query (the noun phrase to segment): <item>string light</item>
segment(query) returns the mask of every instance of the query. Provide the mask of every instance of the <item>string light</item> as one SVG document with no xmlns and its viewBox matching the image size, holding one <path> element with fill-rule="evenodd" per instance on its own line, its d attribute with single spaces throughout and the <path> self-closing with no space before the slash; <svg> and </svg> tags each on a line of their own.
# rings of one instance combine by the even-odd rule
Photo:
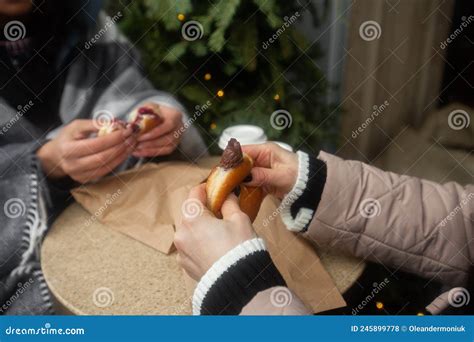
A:
<svg viewBox="0 0 474 342">
<path fill-rule="evenodd" d="M 210 128 L 213 130 L 217 128 L 217 125 L 215 123 L 211 123 Z"/>
<path fill-rule="evenodd" d="M 419 313 L 418 311 L 417 316 L 424 316 L 424 313 L 420 312 Z"/>
<path fill-rule="evenodd" d="M 204 79 L 207 81 L 211 80 L 212 76 L 210 73 L 206 73 L 204 76 Z"/>
<path fill-rule="evenodd" d="M 275 94 L 273 98 L 274 98 L 275 101 L 279 101 L 280 99 L 280 95 L 279 94 Z"/>
<path fill-rule="evenodd" d="M 384 304 L 381 302 L 376 302 L 376 305 L 377 309 L 382 310 L 384 308 Z"/>
<path fill-rule="evenodd" d="M 184 21 L 185 19 L 185 15 L 181 13 L 180 12 L 177 16 L 178 20 L 180 21 Z"/>
<path fill-rule="evenodd" d="M 221 90 L 218 90 L 217 95 L 219 97 L 223 97 L 224 96 L 224 92 L 221 88 Z"/>
</svg>

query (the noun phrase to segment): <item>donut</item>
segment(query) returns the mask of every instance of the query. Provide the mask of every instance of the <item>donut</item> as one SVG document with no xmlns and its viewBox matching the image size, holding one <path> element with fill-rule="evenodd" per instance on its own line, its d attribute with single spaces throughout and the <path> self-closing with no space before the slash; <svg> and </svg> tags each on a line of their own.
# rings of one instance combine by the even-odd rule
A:
<svg viewBox="0 0 474 342">
<path fill-rule="evenodd" d="M 128 122 L 130 123 L 135 130 L 139 131 L 139 134 L 144 134 L 148 132 L 162 123 L 163 119 L 158 105 L 151 106 L 144 106 L 137 108 L 130 113 Z"/>
<path fill-rule="evenodd" d="M 98 136 L 102 136 L 113 132 L 118 130 L 128 128 L 126 127 L 131 126 L 133 130 L 139 134 L 144 134 L 148 132 L 162 123 L 163 119 L 158 105 L 154 104 L 147 104 L 149 105 L 142 106 L 135 109 L 129 114 L 127 122 L 116 118 L 109 122 L 105 124 L 99 129 Z"/>
<path fill-rule="evenodd" d="M 247 214 L 252 222 L 254 221 L 257 216 L 262 202 L 264 198 L 264 193 L 261 187 L 251 187 L 243 185 L 240 185 L 239 205 L 242 211 Z"/>
<path fill-rule="evenodd" d="M 124 121 L 119 119 L 113 119 L 113 120 L 101 126 L 100 130 L 99 128 L 98 136 L 103 136 L 111 133 L 121 129 L 125 129 L 127 125 L 128 124 Z"/>
</svg>

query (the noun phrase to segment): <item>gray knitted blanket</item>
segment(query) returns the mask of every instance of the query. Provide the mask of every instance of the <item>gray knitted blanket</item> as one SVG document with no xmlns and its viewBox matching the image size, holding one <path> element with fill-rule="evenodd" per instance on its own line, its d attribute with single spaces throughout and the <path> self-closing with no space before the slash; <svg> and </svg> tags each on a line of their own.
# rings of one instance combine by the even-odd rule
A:
<svg viewBox="0 0 474 342">
<path fill-rule="evenodd" d="M 51 224 L 63 208 L 68 194 L 63 194 L 50 183 L 43 173 L 35 154 L 36 150 L 48 139 L 54 137 L 62 127 L 61 125 L 46 137 L 26 120 L 23 115 L 28 106 L 34 106 L 34 99 L 19 109 L 8 106 L 6 101 L 0 97 L 0 314 L 54 314 L 50 292 L 41 271 L 40 254 L 41 243 Z M 110 22 L 110 18 L 100 14 L 95 25 L 85 37 L 69 43 L 61 55 L 74 57 L 65 59 L 59 71 L 67 77 L 60 101 L 59 117 L 64 125 L 77 118 L 91 118 L 93 114 L 100 110 L 106 110 L 118 117 L 123 117 L 134 107 L 145 101 L 153 101 L 182 109 L 186 116 L 185 110 L 171 95 L 154 89 L 150 83 L 142 74 L 137 52 Z M 191 127 L 184 133 L 179 150 L 189 160 L 194 160 L 206 153 L 206 148 L 196 129 Z M 94 37 L 95 42 L 87 44 Z M 101 36 L 96 39 L 99 31 Z"/>
</svg>

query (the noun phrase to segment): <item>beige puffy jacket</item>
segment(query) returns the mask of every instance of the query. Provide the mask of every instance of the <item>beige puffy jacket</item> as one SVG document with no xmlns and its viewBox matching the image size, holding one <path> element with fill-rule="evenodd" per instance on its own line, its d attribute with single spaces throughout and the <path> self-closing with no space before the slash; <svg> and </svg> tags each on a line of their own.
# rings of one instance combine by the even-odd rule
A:
<svg viewBox="0 0 474 342">
<path fill-rule="evenodd" d="M 452 288 L 465 286 L 474 261 L 474 185 L 461 186 L 455 183 L 439 184 L 429 181 L 384 171 L 357 161 L 346 161 L 322 151 L 317 158 L 326 163 L 327 171 L 326 181 L 319 204 L 306 232 L 302 233 L 304 237 L 319 244 L 328 245 L 333 249 L 387 266 L 416 274 L 428 280 L 437 281 Z M 281 315 L 310 314 L 301 301 L 285 287 L 272 287 L 259 292 L 243 307 L 241 314 L 272 314 Z M 292 299 L 285 306 L 275 305 L 272 298 L 276 291 L 287 291 Z M 447 306 L 447 295 L 443 294 L 426 309 L 436 314 Z"/>
</svg>

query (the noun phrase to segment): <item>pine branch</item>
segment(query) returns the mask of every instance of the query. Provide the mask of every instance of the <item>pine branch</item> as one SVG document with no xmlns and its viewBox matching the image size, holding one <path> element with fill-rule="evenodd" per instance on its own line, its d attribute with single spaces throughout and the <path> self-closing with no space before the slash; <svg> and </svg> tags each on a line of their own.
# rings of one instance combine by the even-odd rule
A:
<svg viewBox="0 0 474 342">
<path fill-rule="evenodd" d="M 165 28 L 170 31 L 178 29 L 180 26 L 180 22 L 176 18 L 177 14 L 180 13 L 186 14 L 192 12 L 192 7 L 191 0 L 181 0 L 177 1 L 171 0 L 143 0 L 144 3 L 148 10 L 147 12 L 149 16 L 158 21 L 162 22 Z"/>
<path fill-rule="evenodd" d="M 278 7 L 275 2 L 275 0 L 253 0 L 253 2 L 257 5 L 261 12 L 265 14 L 268 24 L 274 29 L 278 28 L 282 23 L 282 22 L 281 18 L 275 13 L 278 13 Z"/>
<path fill-rule="evenodd" d="M 257 66 L 257 42 L 258 36 L 256 19 L 254 17 L 244 25 L 239 25 L 231 34 L 228 44 L 234 56 L 239 56 L 238 64 L 243 67 L 248 71 L 254 71 Z"/>
<path fill-rule="evenodd" d="M 213 6 L 208 15 L 215 21 L 217 29 L 210 36 L 208 44 L 211 50 L 215 52 L 220 52 L 223 48 L 225 41 L 225 33 L 229 26 L 240 4 L 241 0 L 220 0 L 217 4 Z"/>
</svg>

